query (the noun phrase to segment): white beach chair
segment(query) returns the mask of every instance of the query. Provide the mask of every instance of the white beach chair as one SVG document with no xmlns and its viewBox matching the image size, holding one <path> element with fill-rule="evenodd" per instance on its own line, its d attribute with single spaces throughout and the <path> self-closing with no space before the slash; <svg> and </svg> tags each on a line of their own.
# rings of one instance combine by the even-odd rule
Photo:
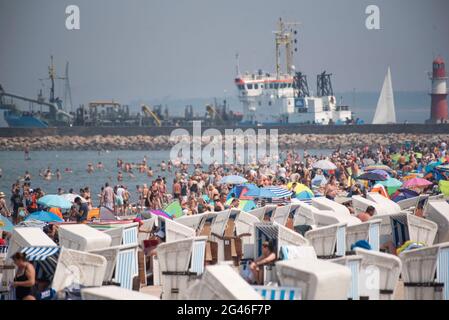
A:
<svg viewBox="0 0 449 320">
<path fill-rule="evenodd" d="M 295 246 L 310 246 L 309 241 L 298 233 L 279 224 L 271 222 L 260 222 L 254 224 L 255 231 L 254 232 L 255 237 L 254 256 L 256 258 L 262 256 L 262 244 L 266 241 L 272 242 L 276 251 L 276 256 L 279 257 L 281 247 L 290 245 Z M 277 281 L 276 276 L 275 264 L 271 265 L 265 265 L 263 270 L 264 284 Z"/>
<path fill-rule="evenodd" d="M 402 276 L 404 280 L 404 289 L 405 293 L 404 298 L 407 300 L 441 300 L 443 297 L 443 290 L 444 284 L 436 281 L 435 276 L 440 248 L 437 246 L 430 246 L 401 252 L 400 256 L 402 263 Z"/>
<path fill-rule="evenodd" d="M 101 287 L 85 288 L 81 289 L 81 295 L 83 300 L 160 300 L 160 298 L 155 296 L 115 286 L 103 286 Z"/>
<path fill-rule="evenodd" d="M 203 214 L 189 215 L 185 215 L 175 219 L 175 221 L 184 225 L 191 228 L 196 231 L 196 235 L 200 235 L 200 234 L 207 219 L 211 217 L 215 213 L 201 213 Z"/>
<path fill-rule="evenodd" d="M 351 272 L 351 283 L 350 287 L 348 291 L 348 300 L 360 300 L 360 271 L 362 259 L 362 256 L 352 255 L 349 256 L 345 256 L 330 260 L 331 262 L 343 265 L 349 268 Z"/>
<path fill-rule="evenodd" d="M 443 200 L 431 200 L 430 197 L 424 211 L 424 215 L 427 219 L 435 222 L 438 226 L 438 230 L 435 242 L 438 243 L 449 242 L 449 203 Z"/>
<path fill-rule="evenodd" d="M 291 205 L 283 205 L 285 206 L 277 207 L 275 210 L 271 219 L 271 221 L 275 222 L 281 225 L 285 226 L 291 210 Z"/>
<path fill-rule="evenodd" d="M 256 208 L 247 212 L 252 215 L 258 219 L 261 223 L 263 221 L 266 209 L 266 206 L 262 207 Z"/>
<path fill-rule="evenodd" d="M 428 219 L 421 218 L 410 214 L 404 213 L 393 215 L 390 216 L 393 243 L 397 248 L 406 242 L 406 241 L 411 240 L 417 242 L 421 242 L 427 245 L 432 245 L 434 241 L 437 234 L 438 226 L 436 223 Z"/>
<path fill-rule="evenodd" d="M 143 249 L 144 247 L 144 241 L 149 239 L 151 235 L 151 233 L 150 233 L 153 229 L 155 224 L 156 218 L 154 217 L 149 218 L 151 219 L 146 219 L 142 221 L 142 226 L 140 226 L 138 233 L 138 241 L 139 247 Z"/>
<path fill-rule="evenodd" d="M 108 282 L 112 281 L 114 273 L 117 263 L 117 258 L 120 250 L 120 246 L 113 246 L 109 248 L 91 250 L 89 253 L 95 254 L 103 256 L 106 260 L 107 264 L 105 274 L 103 281 Z"/>
<path fill-rule="evenodd" d="M 264 300 L 268 300 L 272 301 L 277 300 L 301 300 L 301 289 L 299 288 L 290 287 L 268 286 L 259 286 L 253 285 L 252 287 L 255 291 L 261 295 Z"/>
<path fill-rule="evenodd" d="M 30 227 L 25 227 L 17 228 L 17 227 L 13 230 L 11 238 L 9 242 L 8 251 L 6 257 L 6 262 L 11 262 L 9 258 L 14 254 L 22 249 L 26 247 L 56 247 L 57 245 L 54 241 L 49 238 L 40 228 Z"/>
<path fill-rule="evenodd" d="M 254 224 L 261 221 L 255 216 L 249 213 L 242 211 L 235 222 L 237 236 L 241 238 L 243 257 L 243 259 L 254 259 L 254 245 L 255 241 L 254 232 Z"/>
<path fill-rule="evenodd" d="M 417 207 L 420 200 L 420 197 L 418 196 L 416 197 L 414 197 L 398 201 L 397 204 L 400 206 L 401 210 L 413 210 Z"/>
<path fill-rule="evenodd" d="M 312 206 L 320 210 L 331 211 L 332 211 L 337 214 L 343 216 L 350 216 L 350 212 L 348 208 L 345 206 L 329 199 L 325 197 L 316 197 L 312 199 Z"/>
<path fill-rule="evenodd" d="M 217 243 L 218 248 L 217 249 L 217 261 L 225 261 L 225 256 L 224 252 L 225 248 L 225 241 L 230 241 L 227 239 L 225 239 L 225 232 L 227 227 L 231 212 L 230 208 L 229 210 L 225 210 L 220 212 L 216 212 L 216 217 L 211 227 L 211 231 L 209 241 Z"/>
<path fill-rule="evenodd" d="M 316 223 L 313 211 L 313 207 L 305 203 L 299 203 L 299 208 L 295 210 L 295 212 L 293 224 L 295 227 L 301 225 L 317 226 L 316 225 Z"/>
<path fill-rule="evenodd" d="M 306 232 L 305 237 L 314 248 L 316 252 L 318 258 L 323 259 L 330 259 L 334 258 L 338 256 L 344 256 L 346 251 L 346 232 L 345 234 L 346 224 L 336 224 L 322 227 L 310 230 Z"/>
<path fill-rule="evenodd" d="M 70 249 L 81 251 L 90 251 L 90 250 L 107 248 L 111 246 L 112 240 L 111 236 L 104 232 L 95 229 L 87 225 L 83 224 L 71 224 L 69 225 L 61 225 L 58 232 L 59 236 L 59 242 L 60 246 L 65 248 Z"/>
<path fill-rule="evenodd" d="M 62 247 L 59 254 L 59 257 L 51 287 L 58 293 L 68 287 L 75 286 L 95 286 L 97 287 L 102 285 L 107 266 L 107 261 L 103 256 L 75 250 L 73 250 Z"/>
<path fill-rule="evenodd" d="M 111 237 L 111 246 L 118 246 L 122 244 L 123 236 L 123 231 L 119 228 L 111 228 L 104 231 L 103 232 Z"/>
<path fill-rule="evenodd" d="M 204 274 L 201 279 L 196 282 L 190 289 L 184 298 L 186 299 L 199 300 L 260 300 L 262 299 L 261 295 L 257 293 L 255 289 L 251 286 L 231 267 L 227 265 L 215 265 L 213 266 L 207 266 Z"/>
<path fill-rule="evenodd" d="M 367 199 L 359 195 L 354 195 L 356 196 L 352 196 L 352 201 L 353 207 L 355 211 L 355 215 L 360 214 L 358 213 L 366 212 L 366 210 L 369 206 L 373 206 L 375 209 L 375 215 L 379 215 L 388 214 L 388 209 L 384 208 L 384 206 L 380 204 L 373 201 Z"/>
<path fill-rule="evenodd" d="M 380 205 L 386 209 L 380 214 L 393 214 L 398 213 L 402 210 L 400 206 L 398 204 L 391 200 L 385 197 L 378 193 L 372 192 L 371 192 L 367 194 L 367 199 L 372 201 Z"/>
<path fill-rule="evenodd" d="M 373 219 L 365 222 L 350 226 L 346 226 L 346 250 L 350 251 L 353 244 L 360 240 L 366 240 L 370 245 L 372 250 L 376 251 L 380 251 L 380 232 L 381 220 L 377 219 Z"/>
<path fill-rule="evenodd" d="M 190 282 L 202 274 L 204 270 L 205 250 L 207 237 L 194 237 L 161 244 L 157 247 L 158 265 L 159 271 L 161 275 L 161 281 L 163 288 L 162 295 L 163 299 L 177 299 L 182 297 Z"/>
<path fill-rule="evenodd" d="M 281 286 L 301 288 L 302 299 L 307 300 L 341 300 L 346 299 L 351 282 L 351 270 L 345 266 L 330 262 L 318 259 L 299 259 L 297 260 L 289 260 L 276 262 L 277 277 Z"/>
<path fill-rule="evenodd" d="M 436 281 L 444 284 L 443 299 L 445 300 L 449 300 L 449 242 L 445 242 L 438 245 L 439 247 L 439 251 L 437 265 L 437 272 Z"/>
<path fill-rule="evenodd" d="M 183 239 L 195 237 L 196 235 L 195 230 L 180 223 L 174 220 L 159 217 L 159 224 L 162 229 L 165 229 L 165 238 L 167 243 Z"/>
<path fill-rule="evenodd" d="M 393 296 L 401 271 L 402 264 L 400 259 L 394 255 L 360 248 L 356 248 L 355 251 L 357 255 L 362 257 L 361 269 L 360 296 L 369 297 L 370 300 L 391 300 Z"/>
</svg>

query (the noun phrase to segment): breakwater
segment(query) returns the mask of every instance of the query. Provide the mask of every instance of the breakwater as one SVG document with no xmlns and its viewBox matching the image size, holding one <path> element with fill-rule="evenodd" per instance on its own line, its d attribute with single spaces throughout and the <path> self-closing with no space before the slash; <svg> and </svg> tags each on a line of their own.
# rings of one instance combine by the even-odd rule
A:
<svg viewBox="0 0 449 320">
<path fill-rule="evenodd" d="M 180 141 L 171 138 L 167 135 L 154 136 L 150 135 L 138 135 L 134 136 L 124 135 L 65 136 L 39 136 L 31 137 L 27 136 L 15 137 L 0 137 L 0 150 L 5 151 L 23 151 L 26 144 L 30 150 L 161 150 L 168 149 Z M 291 133 L 291 134 L 278 134 L 278 145 L 280 149 L 294 149 L 298 148 L 321 149 L 335 148 L 339 146 L 343 148 L 350 147 L 379 145 L 400 144 L 410 141 L 419 141 L 429 143 L 444 141 L 449 141 L 449 133 L 443 134 L 413 134 L 409 133 L 367 134 L 360 133 L 340 134 L 311 134 Z M 209 144 L 211 140 L 210 136 L 202 136 L 202 145 Z M 251 144 L 258 143 L 256 136 L 248 137 L 247 143 Z M 187 142 L 190 140 L 188 135 L 180 138 Z"/>
</svg>

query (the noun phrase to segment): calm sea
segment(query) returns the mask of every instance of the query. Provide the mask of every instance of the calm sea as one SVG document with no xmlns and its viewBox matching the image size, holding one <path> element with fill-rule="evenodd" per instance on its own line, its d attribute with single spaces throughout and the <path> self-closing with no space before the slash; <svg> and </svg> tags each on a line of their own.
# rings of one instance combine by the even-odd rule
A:
<svg viewBox="0 0 449 320">
<path fill-rule="evenodd" d="M 0 166 L 2 173 L 0 180 L 0 190 L 6 193 L 9 202 L 11 186 L 18 179 L 23 179 L 25 171 L 29 171 L 32 177 L 31 188 L 41 187 L 46 193 L 56 193 L 59 187 L 66 192 L 72 187 L 77 194 L 81 187 L 89 186 L 93 196 L 99 193 L 104 183 L 108 182 L 112 185 L 118 184 L 117 178 L 118 170 L 117 165 L 117 158 L 130 163 L 141 163 L 146 155 L 148 165 L 152 167 L 155 176 L 167 177 L 168 186 L 170 191 L 173 178 L 173 174 L 166 171 L 162 172 L 158 166 L 162 160 L 169 161 L 169 151 L 126 151 L 122 150 L 109 152 L 85 151 L 30 151 L 31 160 L 25 160 L 24 153 L 15 151 L 0 151 Z M 128 173 L 123 173 L 123 179 L 122 183 L 128 187 L 134 200 L 136 200 L 136 186 L 151 182 L 152 178 L 143 173 L 134 170 L 132 178 Z M 49 182 L 38 175 L 40 171 L 49 167 L 54 174 L 57 168 L 62 174 L 61 180 L 57 180 L 55 174 Z M 100 161 L 104 164 L 104 171 L 96 170 L 90 174 L 86 171 L 89 161 L 95 165 Z M 331 151 L 329 150 L 308 150 L 309 154 L 328 155 Z M 71 168 L 73 173 L 64 173 L 65 168 Z M 303 150 L 297 150 L 301 155 Z"/>
</svg>

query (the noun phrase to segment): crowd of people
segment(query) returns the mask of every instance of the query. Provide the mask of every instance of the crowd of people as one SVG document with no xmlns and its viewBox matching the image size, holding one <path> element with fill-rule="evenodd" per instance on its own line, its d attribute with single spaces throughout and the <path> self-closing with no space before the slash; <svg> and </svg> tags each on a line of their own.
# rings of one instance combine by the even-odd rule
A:
<svg viewBox="0 0 449 320">
<path fill-rule="evenodd" d="M 265 163 L 257 162 L 240 165 L 231 164 L 227 165 L 214 164 L 207 166 L 185 164 L 178 160 L 162 161 L 157 167 L 157 177 L 145 157 L 141 162 L 136 164 L 117 159 L 117 184 L 113 185 L 109 180 L 95 195 L 88 186 L 82 188 L 77 192 L 70 188 L 67 193 L 77 193 L 82 200 L 82 207 L 86 202 L 88 211 L 97 206 L 107 207 L 116 214 L 121 215 L 133 214 L 140 208 L 161 209 L 173 200 L 178 200 L 185 214 L 194 214 L 210 211 L 219 211 L 231 206 L 238 206 L 238 199 L 234 202 L 227 202 L 229 192 L 232 186 L 218 183 L 226 175 L 239 175 L 247 179 L 249 183 L 259 186 L 278 186 L 288 189 L 294 189 L 298 183 L 304 185 L 312 190 L 315 196 L 324 196 L 333 200 L 339 195 L 349 196 L 367 193 L 369 185 L 354 179 L 361 174 L 365 165 L 369 163 L 383 164 L 392 169 L 390 173 L 392 177 L 399 178 L 412 172 L 426 174 L 425 169 L 428 164 L 447 156 L 447 144 L 443 140 L 440 144 L 412 143 L 400 146 L 370 146 L 346 150 L 335 149 L 330 155 L 311 155 L 306 149 L 302 154 L 292 150 L 283 151 L 280 155 L 276 168 Z M 0 191 L 0 213 L 5 216 L 11 216 L 15 224 L 21 215 L 44 209 L 37 202 L 39 198 L 45 195 L 45 191 L 39 187 L 31 188 L 31 172 L 25 171 L 22 181 L 17 181 L 12 184 L 8 202 L 4 192 Z M 148 175 L 148 183 L 137 185 L 134 191 L 123 182 L 123 173 L 134 175 L 136 171 Z M 328 171 L 312 168 L 315 162 L 325 158 L 334 163 L 337 169 Z M 99 162 L 95 166 L 90 162 L 87 167 L 87 172 L 104 169 L 103 163 Z M 74 203 L 70 217 L 75 219 L 81 206 Z M 49 167 L 42 175 L 44 179 L 52 174 Z M 437 188 L 438 183 L 430 178 L 434 185 L 427 189 Z M 171 179 L 171 189 L 168 185 L 167 179 Z M 61 194 L 65 191 L 59 188 L 57 193 Z M 443 179 L 449 180 L 443 171 Z M 394 160 L 392 154 L 397 155 Z"/>
<path fill-rule="evenodd" d="M 417 191 L 431 193 L 438 193 L 438 180 L 426 168 L 433 162 L 449 163 L 449 156 L 446 142 L 442 141 L 437 144 L 413 143 L 397 146 L 371 146 L 346 150 L 335 149 L 330 155 L 311 155 L 306 149 L 302 154 L 292 150 L 283 151 L 276 166 L 270 166 L 267 161 L 250 163 L 243 165 L 230 164 L 226 165 L 214 164 L 206 166 L 185 164 L 178 160 L 162 161 L 154 171 L 149 165 L 146 157 L 138 165 L 117 159 L 117 185 L 106 182 L 96 195 L 87 185 L 76 193 L 72 188 L 67 192 L 74 195 L 73 206 L 64 213 L 41 205 L 38 200 L 46 194 L 44 190 L 31 184 L 31 173 L 26 170 L 23 180 L 14 182 L 11 187 L 9 201 L 4 191 L 0 192 L 0 214 L 16 224 L 23 220 L 26 216 L 40 210 L 47 210 L 59 215 L 66 221 L 87 222 L 90 211 L 97 207 L 108 208 L 114 215 L 131 216 L 147 209 L 162 209 L 175 200 L 179 201 L 183 214 L 192 215 L 210 211 L 221 211 L 227 208 L 239 206 L 239 198 L 229 196 L 233 186 L 219 181 L 227 175 L 237 175 L 246 179 L 250 183 L 259 187 L 268 186 L 278 186 L 293 191 L 299 183 L 306 186 L 313 192 L 313 196 L 322 196 L 332 200 L 347 199 L 339 202 L 346 205 L 350 212 L 355 213 L 349 200 L 352 195 L 365 195 L 373 187 L 373 183 L 361 181 L 357 178 L 368 164 L 375 164 L 388 166 L 391 177 L 400 178 L 413 172 L 428 179 L 433 183 Z M 14 283 L 21 299 L 33 299 L 28 288 L 33 286 L 33 267 L 27 261 L 23 254 L 17 254 L 12 257 L 19 270 Z M 262 244 L 262 256 L 251 262 L 248 269 L 254 282 L 260 284 L 261 266 L 276 259 L 276 254 L 272 244 L 268 242 Z M 129 189 L 123 181 L 123 174 L 133 175 L 137 172 L 148 176 L 148 183 L 136 186 L 135 190 Z M 58 232 L 56 225 L 48 224 L 44 229 L 45 233 L 57 243 Z M 314 167 L 314 163 L 325 159 L 335 164 L 336 169 L 326 170 Z M 370 206 L 364 211 L 355 216 L 364 222 L 373 217 L 375 209 Z M 153 239 L 159 239 L 147 253 L 149 257 L 155 254 L 155 248 L 164 238 L 163 230 L 159 230 Z M 104 170 L 104 165 L 100 162 L 95 166 L 90 162 L 86 168 L 89 174 L 96 170 Z M 0 245 L 6 243 L 11 234 L 3 231 L 0 240 Z M 45 179 L 52 174 L 49 167 L 41 176 Z M 449 180 L 446 173 L 442 171 L 439 179 Z M 59 188 L 58 193 L 62 195 L 65 191 Z M 171 179 L 171 186 L 166 182 Z M 151 232 L 146 229 L 141 232 Z M 264 202 L 257 203 L 263 206 Z"/>
</svg>

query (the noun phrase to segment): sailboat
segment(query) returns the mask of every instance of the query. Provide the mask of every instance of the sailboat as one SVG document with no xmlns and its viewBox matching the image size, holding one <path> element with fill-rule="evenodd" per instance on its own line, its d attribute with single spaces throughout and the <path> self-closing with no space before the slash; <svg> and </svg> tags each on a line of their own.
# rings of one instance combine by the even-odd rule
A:
<svg viewBox="0 0 449 320">
<path fill-rule="evenodd" d="M 396 118 L 393 92 L 392 85 L 390 68 L 389 67 L 383 84 L 381 93 L 378 101 L 377 106 L 373 120 L 372 124 L 381 124 L 396 123 Z"/>
</svg>

